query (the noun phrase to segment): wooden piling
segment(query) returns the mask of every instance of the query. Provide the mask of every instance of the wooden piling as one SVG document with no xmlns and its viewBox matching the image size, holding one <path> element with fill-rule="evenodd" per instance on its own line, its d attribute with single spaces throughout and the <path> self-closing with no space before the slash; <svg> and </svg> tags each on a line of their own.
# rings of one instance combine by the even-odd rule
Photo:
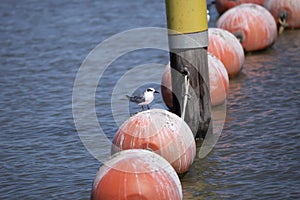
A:
<svg viewBox="0 0 300 200">
<path fill-rule="evenodd" d="M 173 96 L 173 112 L 184 119 L 191 129 L 195 137 L 200 137 L 204 138 L 207 132 L 212 130 L 212 121 L 210 97 L 207 54 L 208 38 L 208 30 L 206 4 L 206 0 L 191 0 L 187 1 L 177 0 L 166 0 L 166 7 L 167 19 L 170 56 L 172 88 Z M 188 75 L 189 86 L 187 91 L 185 75 Z M 184 117 L 182 115 L 183 107 L 185 111 Z M 187 101 L 184 100 L 187 96 Z"/>
</svg>

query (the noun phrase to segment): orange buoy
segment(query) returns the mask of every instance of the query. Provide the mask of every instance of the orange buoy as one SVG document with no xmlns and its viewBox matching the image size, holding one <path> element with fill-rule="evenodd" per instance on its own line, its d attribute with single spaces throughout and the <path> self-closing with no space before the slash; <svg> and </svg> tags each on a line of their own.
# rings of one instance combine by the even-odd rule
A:
<svg viewBox="0 0 300 200">
<path fill-rule="evenodd" d="M 225 67 L 221 61 L 216 57 L 210 54 L 208 54 L 209 72 L 210 88 L 211 106 L 215 106 L 223 104 L 226 100 L 228 90 L 229 86 L 229 78 Z"/>
<path fill-rule="evenodd" d="M 124 199 L 122 200 L 131 199 L 153 199 L 162 200 L 167 199 L 182 200 L 182 190 L 180 181 L 175 171 L 167 161 L 160 156 L 152 152 L 145 150 L 125 150 L 127 151 L 122 151 L 114 155 L 100 167 L 95 178 L 91 196 L 91 200 Z"/>
<path fill-rule="evenodd" d="M 218 19 L 217 23 L 217 27 L 227 30 L 235 35 L 240 41 L 245 51 L 254 51 L 263 49 L 272 45 L 275 41 L 277 37 L 277 30 L 276 23 L 273 17 L 267 9 L 259 5 L 255 4 L 246 3 L 237 6 L 230 9 L 226 12 Z"/>
<path fill-rule="evenodd" d="M 265 0 L 264 6 L 270 11 L 278 25 L 283 28 L 287 27 L 290 28 L 300 28 L 300 1 L 298 0 Z"/>
<path fill-rule="evenodd" d="M 231 8 L 244 3 L 252 3 L 260 5 L 263 5 L 264 1 L 265 0 L 217 0 L 215 1 L 216 5 L 216 8 L 219 13 L 220 14 L 224 13 L 226 11 Z"/>
<path fill-rule="evenodd" d="M 196 148 L 194 136 L 189 127 L 180 117 L 168 111 L 160 109 L 151 109 L 146 111 L 140 112 L 134 115 L 124 122 L 117 132 L 113 140 L 112 149 L 112 154 L 122 150 L 131 149 L 148 149 L 164 157 L 174 168 L 177 173 L 181 174 L 187 172 L 194 160 L 196 153 Z"/>
<path fill-rule="evenodd" d="M 244 62 L 245 58 L 244 51 L 242 46 L 238 39 L 231 33 L 223 29 L 217 28 L 210 28 L 208 29 L 209 41 L 208 52 L 212 54 L 222 61 L 227 71 L 230 78 L 231 78 L 237 75 L 240 71 Z"/>
<path fill-rule="evenodd" d="M 209 70 L 210 90 L 211 104 L 212 106 L 216 106 L 224 103 L 226 99 L 228 91 L 229 85 L 229 79 L 227 71 L 224 65 L 219 59 L 212 55 L 213 54 L 208 53 L 208 66 Z M 171 71 L 170 64 L 171 63 L 167 64 L 162 78 L 162 83 L 161 90 L 163 99 L 168 108 L 172 109 L 173 105 L 172 87 L 171 80 Z"/>
</svg>

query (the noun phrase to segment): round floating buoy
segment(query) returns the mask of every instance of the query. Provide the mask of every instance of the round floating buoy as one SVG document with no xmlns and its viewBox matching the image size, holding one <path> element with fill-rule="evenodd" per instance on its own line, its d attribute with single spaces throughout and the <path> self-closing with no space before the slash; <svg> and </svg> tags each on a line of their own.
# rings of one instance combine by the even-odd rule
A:
<svg viewBox="0 0 300 200">
<path fill-rule="evenodd" d="M 117 132 L 113 140 L 112 149 L 112 154 L 122 150 L 131 149 L 148 149 L 162 156 L 173 166 L 177 173 L 181 174 L 187 172 L 194 160 L 196 152 L 196 147 L 194 137 L 188 125 L 178 116 L 168 111 L 160 109 L 151 109 L 146 111 L 140 112 L 134 115 L 124 122 Z"/>
<path fill-rule="evenodd" d="M 91 198 L 93 200 L 124 199 L 140 199 L 144 200 L 149 199 L 154 199 L 163 200 L 167 199 L 182 200 L 182 190 L 180 181 L 175 171 L 169 163 L 159 155 L 146 150 L 125 150 L 127 151 L 122 151 L 114 155 L 100 167 L 95 178 L 92 191 Z"/>
<path fill-rule="evenodd" d="M 222 61 L 227 71 L 230 78 L 231 78 L 237 75 L 240 71 L 244 62 L 245 58 L 244 51 L 242 46 L 238 39 L 231 33 L 223 29 L 217 28 L 210 28 L 208 29 L 209 41 L 208 52 L 212 54 Z"/>
<path fill-rule="evenodd" d="M 300 28 L 300 1 L 298 0 L 265 0 L 264 6 L 270 11 L 278 25 L 283 28 L 287 27 L 290 28 Z"/>
<path fill-rule="evenodd" d="M 217 27 L 227 30 L 235 35 L 240 41 L 245 51 L 251 51 L 260 50 L 270 46 L 274 43 L 277 37 L 277 30 L 276 23 L 273 17 L 267 9 L 259 5 L 247 3 L 236 6 L 230 9 L 226 12 L 218 19 L 217 23 Z"/>
<path fill-rule="evenodd" d="M 226 100 L 229 84 L 229 78 L 225 67 L 221 61 L 216 57 L 210 54 L 208 54 L 209 72 L 210 88 L 211 106 L 215 106 L 223 104 Z"/>
<path fill-rule="evenodd" d="M 210 81 L 210 90 L 211 104 L 212 106 L 216 106 L 224 103 L 225 102 L 229 86 L 229 79 L 227 71 L 224 65 L 220 60 L 209 53 L 208 56 L 209 79 Z M 168 108 L 172 109 L 173 105 L 172 87 L 171 80 L 171 71 L 170 64 L 171 63 L 167 64 L 162 78 L 162 83 L 161 90 L 163 99 Z"/>
<path fill-rule="evenodd" d="M 217 0 L 215 1 L 216 5 L 216 8 L 219 13 L 220 14 L 224 13 L 226 11 L 231 8 L 244 3 L 252 3 L 260 5 L 263 5 L 264 1 L 265 0 Z"/>
</svg>

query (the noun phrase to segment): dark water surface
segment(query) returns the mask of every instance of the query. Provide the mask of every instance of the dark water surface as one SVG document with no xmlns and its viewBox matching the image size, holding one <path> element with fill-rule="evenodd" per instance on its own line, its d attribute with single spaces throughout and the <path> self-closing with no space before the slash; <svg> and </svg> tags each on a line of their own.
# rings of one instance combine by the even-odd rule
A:
<svg viewBox="0 0 300 200">
<path fill-rule="evenodd" d="M 166 27 L 164 1 L 61 1 L 7 1 L 0 2 L 0 46 L 1 87 L 0 104 L 0 157 L 1 161 L 0 176 L 0 199 L 37 199 L 44 197 L 51 199 L 88 199 L 94 177 L 101 163 L 90 154 L 83 145 L 78 135 L 74 124 L 72 112 L 72 93 L 75 76 L 83 60 L 98 43 L 117 33 L 133 28 L 149 26 Z M 213 151 L 204 159 L 196 159 L 190 171 L 182 179 L 184 199 L 300 199 L 300 126 L 299 122 L 300 114 L 300 30 L 287 31 L 279 36 L 274 46 L 267 50 L 246 55 L 245 65 L 241 74 L 230 82 L 226 122 L 221 136 Z M 146 50 L 139 52 L 134 52 L 117 60 L 112 64 L 117 70 L 107 73 L 105 81 L 100 81 L 96 96 L 96 108 L 99 121 L 104 131 L 109 132 L 108 137 L 112 138 L 117 128 L 111 113 L 110 102 L 100 97 L 110 97 L 116 81 L 132 66 L 145 63 L 159 63 L 164 64 L 168 62 L 168 52 Z M 211 9 L 212 19 L 209 26 L 214 26 L 217 15 L 215 9 Z M 162 100 L 159 96 L 155 104 L 163 106 Z M 160 70 L 156 75 L 160 80 Z"/>
</svg>

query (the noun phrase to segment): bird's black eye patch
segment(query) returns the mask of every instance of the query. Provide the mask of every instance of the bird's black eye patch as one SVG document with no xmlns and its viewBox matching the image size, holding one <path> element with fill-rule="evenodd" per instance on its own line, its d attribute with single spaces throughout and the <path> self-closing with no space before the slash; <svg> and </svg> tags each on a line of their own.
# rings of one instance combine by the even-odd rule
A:
<svg viewBox="0 0 300 200">
<path fill-rule="evenodd" d="M 148 90 L 147 88 L 147 92 L 149 92 L 153 91 L 153 90 L 149 88 Z"/>
</svg>

